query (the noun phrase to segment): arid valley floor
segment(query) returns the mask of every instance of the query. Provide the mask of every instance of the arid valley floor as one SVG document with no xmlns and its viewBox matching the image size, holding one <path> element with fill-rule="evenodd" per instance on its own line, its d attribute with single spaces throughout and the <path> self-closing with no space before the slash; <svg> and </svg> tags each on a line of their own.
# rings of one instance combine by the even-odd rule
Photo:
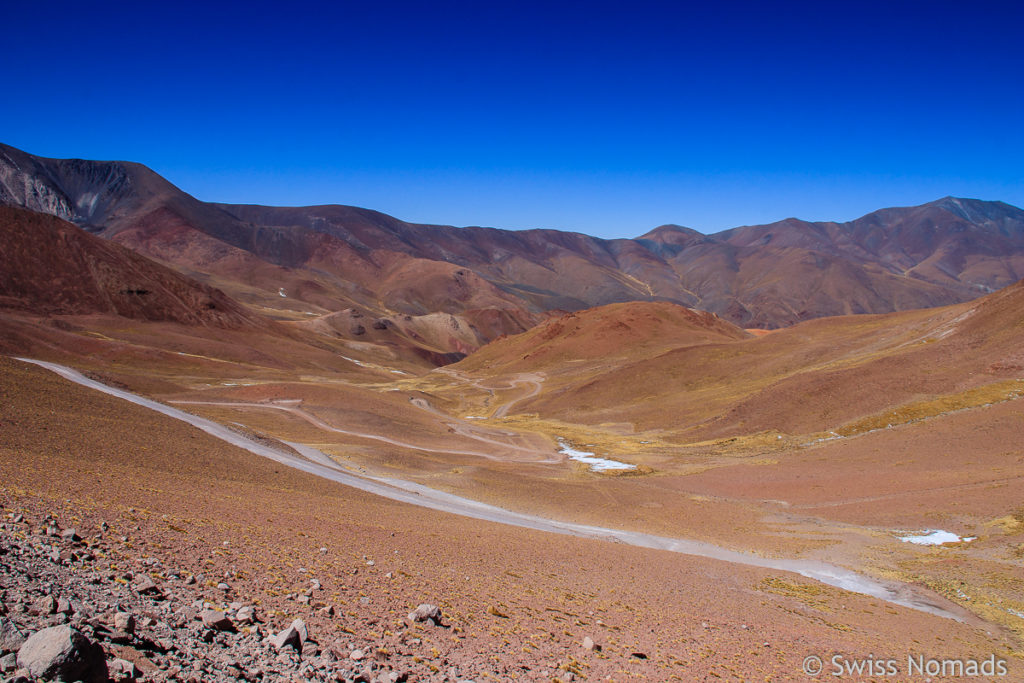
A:
<svg viewBox="0 0 1024 683">
<path fill-rule="evenodd" d="M 512 527 L 397 503 L 267 461 L 154 412 L 66 381 L 42 368 L 4 359 L 2 477 L 5 512 L 39 519 L 46 513 L 85 532 L 106 522 L 129 540 L 109 551 L 110 566 L 130 567 L 149 557 L 184 574 L 231 575 L 232 598 L 255 605 L 272 633 L 302 616 L 323 646 L 338 639 L 391 652 L 384 666 L 439 681 L 455 668 L 464 679 L 539 680 L 578 678 L 668 680 L 804 680 L 800 666 L 806 655 L 976 657 L 997 653 L 1018 668 L 1022 574 L 1019 560 L 1024 528 L 1018 492 L 1024 465 L 1019 449 L 1021 380 L 987 376 L 939 399 L 906 403 L 890 412 L 891 388 L 863 388 L 835 398 L 837 419 L 820 422 L 829 394 L 815 396 L 806 427 L 783 431 L 756 428 L 743 437 L 681 436 L 669 428 L 627 429 L 625 419 L 576 422 L 555 410 L 530 408 L 580 382 L 551 364 L 537 371 L 480 377 L 472 363 L 428 372 L 370 361 L 322 363 L 308 355 L 304 366 L 239 341 L 237 353 L 217 358 L 219 345 L 193 339 L 190 352 L 165 349 L 175 331 L 159 324 L 68 318 L 61 325 L 10 316 L 7 327 L 37 341 L 33 355 L 75 365 L 106 384 L 130 389 L 268 441 L 310 445 L 330 455 L 352 474 L 401 479 L 505 508 L 559 520 L 701 541 L 762 558 L 822 560 L 878 579 L 911 585 L 916 598 L 959 616 L 959 621 L 828 586 L 794 573 Z M 877 360 L 876 319 L 842 323 L 850 348 L 829 343 L 830 360 L 814 359 L 826 376 Z M 804 329 L 714 344 L 716 355 L 747 345 L 769 358 L 784 335 L 800 334 L 803 348 L 813 349 L 814 323 Z M 887 344 L 915 349 L 913 337 L 926 327 L 935 334 L 964 313 L 951 310 L 911 315 L 907 330 Z M 636 465 L 638 470 L 598 474 L 560 453 L 560 442 Z M 973 540 L 936 548 L 900 542 L 896 536 L 939 528 Z M 423 601 L 440 605 L 449 628 L 410 627 L 403 615 Z M 640 381 L 627 390 L 650 392 L 657 410 L 713 413 L 714 390 L 696 406 L 665 406 L 656 395 L 667 387 Z M 852 400 L 885 403 L 872 419 L 843 420 Z M 603 353 L 571 365 L 587 378 L 609 357 Z M 295 602 L 312 576 L 324 585 L 310 604 Z M 753 425 L 779 408 L 744 404 Z M 884 387 L 888 377 L 862 369 L 857 379 Z M 627 323 L 644 322 L 644 306 L 625 306 Z M 210 580 L 203 597 L 216 606 L 226 599 Z M 328 603 L 338 611 L 331 619 L 317 611 Z M 583 650 L 584 637 L 601 650 Z M 930 337 L 915 344 L 931 352 Z"/>
</svg>

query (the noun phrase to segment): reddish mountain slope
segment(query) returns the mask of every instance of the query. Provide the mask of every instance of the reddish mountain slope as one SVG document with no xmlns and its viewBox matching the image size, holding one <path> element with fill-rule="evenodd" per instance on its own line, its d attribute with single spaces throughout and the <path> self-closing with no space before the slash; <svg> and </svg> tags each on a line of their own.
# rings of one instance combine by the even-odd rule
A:
<svg viewBox="0 0 1024 683">
<path fill-rule="evenodd" d="M 191 280 L 172 270 L 151 261 L 125 248 L 89 234 L 72 224 L 55 217 L 9 207 L 0 207 L 0 232 L 4 246 L 0 253 L 0 307 L 46 314 L 81 314 L 104 313 L 152 321 L 166 321 L 234 328 L 267 326 L 266 322 L 259 319 L 218 290 Z"/>
<path fill-rule="evenodd" d="M 493 320 L 526 321 L 533 314 L 555 309 L 572 310 L 625 301 L 664 300 L 715 312 L 740 326 L 774 328 L 817 317 L 854 313 L 880 313 L 958 303 L 1010 284 L 1024 275 L 1024 211 L 1003 203 L 947 198 L 918 207 L 880 210 L 849 223 L 810 223 L 792 218 L 769 225 L 744 227 L 709 236 L 678 226 L 663 226 L 635 240 L 606 240 L 550 230 L 513 231 L 410 224 L 378 212 L 346 206 L 282 208 L 203 203 L 184 193 L 144 166 L 123 162 L 42 159 L 0 144 L 0 203 L 21 206 L 60 216 L 224 289 L 228 294 L 277 317 L 292 319 L 358 307 L 377 315 L 494 310 Z M 512 334 L 522 330 L 514 324 L 498 331 Z"/>
<path fill-rule="evenodd" d="M 458 366 L 469 372 L 503 373 L 517 371 L 573 372 L 596 365 L 606 367 L 610 364 L 626 364 L 679 347 L 745 339 L 749 334 L 713 314 L 665 302 L 635 302 L 609 305 L 563 315 L 545 322 L 522 334 L 500 339 L 481 349 Z"/>
</svg>

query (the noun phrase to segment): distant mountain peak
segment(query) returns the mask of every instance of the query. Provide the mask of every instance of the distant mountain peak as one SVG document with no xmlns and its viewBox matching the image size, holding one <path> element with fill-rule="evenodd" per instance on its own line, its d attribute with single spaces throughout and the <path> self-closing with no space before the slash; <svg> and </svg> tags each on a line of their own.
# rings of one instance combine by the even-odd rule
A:
<svg viewBox="0 0 1024 683">
<path fill-rule="evenodd" d="M 636 238 L 638 240 L 650 240 L 668 242 L 673 242 L 678 241 L 679 236 L 684 236 L 687 238 L 705 238 L 709 236 L 692 228 L 675 224 L 664 224 Z"/>
</svg>

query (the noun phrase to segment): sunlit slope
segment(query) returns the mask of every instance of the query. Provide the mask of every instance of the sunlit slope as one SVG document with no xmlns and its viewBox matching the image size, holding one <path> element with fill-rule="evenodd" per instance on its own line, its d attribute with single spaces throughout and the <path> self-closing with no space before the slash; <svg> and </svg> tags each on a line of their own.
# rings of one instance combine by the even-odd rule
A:
<svg viewBox="0 0 1024 683">
<path fill-rule="evenodd" d="M 566 364 L 598 365 L 603 367 L 613 361 L 624 364 L 680 347 L 731 341 L 748 338 L 748 333 L 713 314 L 665 302 L 633 302 L 603 306 L 565 315 L 546 322 L 522 334 L 498 340 L 488 345 L 457 366 L 466 371 L 500 373 L 544 370 L 558 373 L 564 371 Z"/>
<path fill-rule="evenodd" d="M 717 325 L 696 336 L 674 337 L 656 324 L 629 326 L 630 307 L 607 307 L 577 314 L 584 322 L 562 320 L 574 330 L 551 335 L 554 323 L 491 344 L 456 367 L 474 376 L 553 369 L 559 378 L 516 407 L 518 412 L 574 423 L 630 423 L 636 431 L 657 430 L 688 441 L 767 432 L 795 435 L 854 429 L 888 425 L 882 413 L 895 411 L 894 419 L 914 419 L 1006 398 L 1015 391 L 1015 380 L 1024 375 L 1024 285 L 1019 283 L 977 301 L 944 308 L 873 316 L 848 316 L 811 321 L 755 339 Z"/>
</svg>

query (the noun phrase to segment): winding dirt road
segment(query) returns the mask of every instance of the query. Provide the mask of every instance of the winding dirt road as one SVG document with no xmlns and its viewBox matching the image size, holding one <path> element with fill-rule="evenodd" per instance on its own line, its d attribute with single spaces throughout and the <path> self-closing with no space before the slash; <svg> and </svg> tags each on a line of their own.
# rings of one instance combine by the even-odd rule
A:
<svg viewBox="0 0 1024 683">
<path fill-rule="evenodd" d="M 533 373 L 522 373 L 511 379 L 504 386 L 496 386 L 479 379 L 472 379 L 457 371 L 446 368 L 438 368 L 436 371 L 486 391 L 493 397 L 495 391 L 512 389 L 518 386 L 525 385 L 533 386 L 527 392 L 511 401 L 505 403 L 494 410 L 490 418 L 499 419 L 507 416 L 512 406 L 520 402 L 537 395 L 541 390 L 543 382 L 546 378 L 544 374 L 539 372 Z"/>
<path fill-rule="evenodd" d="M 253 441 L 215 422 L 126 391 L 105 385 L 59 364 L 24 358 L 15 359 L 45 368 L 71 381 L 185 422 L 219 439 L 284 465 L 383 497 L 441 511 L 493 522 L 549 532 L 597 539 L 709 558 L 749 566 L 794 573 L 829 585 L 864 594 L 892 603 L 962 622 L 968 613 L 950 603 L 941 607 L 936 600 L 923 596 L 909 585 L 871 579 L 844 568 L 825 563 L 802 560 L 764 558 L 726 549 L 704 542 L 663 537 L 637 532 L 571 523 L 513 511 L 445 493 L 403 480 L 355 476 L 319 450 L 300 444 L 288 443 L 299 455 Z"/>
<path fill-rule="evenodd" d="M 512 462 L 530 462 L 544 464 L 557 464 L 565 461 L 565 456 L 558 453 L 552 454 L 552 450 L 515 444 L 490 436 L 497 435 L 518 439 L 519 434 L 470 424 L 463 420 L 445 415 L 431 406 L 424 399 L 414 398 L 412 404 L 437 416 L 456 433 L 489 446 L 492 450 L 462 450 L 450 448 L 434 448 L 381 435 L 344 429 L 327 423 L 300 407 L 302 399 L 287 399 L 265 402 L 193 401 L 169 401 L 177 405 L 200 405 L 242 408 L 280 410 L 295 415 L 322 430 L 370 440 L 374 440 L 404 448 L 426 452 L 481 457 L 495 461 Z M 521 455 L 508 457 L 495 454 L 494 448 L 510 451 Z"/>
</svg>

